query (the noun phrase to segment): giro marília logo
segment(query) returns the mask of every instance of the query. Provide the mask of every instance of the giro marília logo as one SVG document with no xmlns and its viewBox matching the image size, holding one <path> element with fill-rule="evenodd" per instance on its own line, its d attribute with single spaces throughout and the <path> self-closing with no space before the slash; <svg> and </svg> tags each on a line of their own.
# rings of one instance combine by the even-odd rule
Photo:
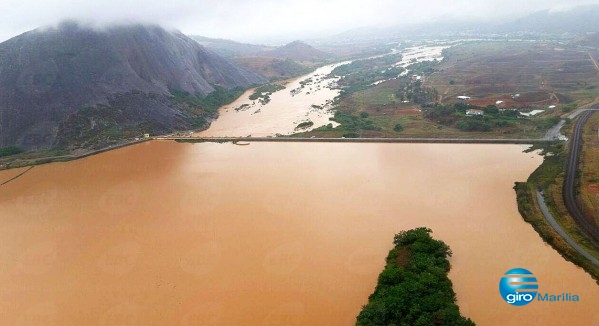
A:
<svg viewBox="0 0 599 326">
<path fill-rule="evenodd" d="M 509 304 L 516 306 L 523 306 L 533 301 L 537 295 L 538 289 L 538 285 L 537 280 L 533 273 L 523 268 L 515 268 L 506 272 L 499 282 L 499 290 L 502 297 Z"/>
</svg>

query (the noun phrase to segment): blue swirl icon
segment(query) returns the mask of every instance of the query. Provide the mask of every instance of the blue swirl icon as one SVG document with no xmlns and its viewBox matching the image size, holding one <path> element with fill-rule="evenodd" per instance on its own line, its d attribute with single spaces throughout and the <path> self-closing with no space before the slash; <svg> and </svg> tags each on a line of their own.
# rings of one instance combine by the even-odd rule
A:
<svg viewBox="0 0 599 326">
<path fill-rule="evenodd" d="M 537 280 L 533 273 L 523 268 L 515 268 L 506 272 L 499 282 L 499 290 L 502 297 L 509 304 L 516 306 L 523 306 L 533 301 L 537 294 L 538 290 L 538 285 Z"/>
</svg>

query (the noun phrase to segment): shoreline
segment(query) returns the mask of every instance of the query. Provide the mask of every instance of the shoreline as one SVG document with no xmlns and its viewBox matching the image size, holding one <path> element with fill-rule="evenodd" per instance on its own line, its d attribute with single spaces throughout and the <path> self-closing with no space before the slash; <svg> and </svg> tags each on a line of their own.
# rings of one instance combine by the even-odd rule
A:
<svg viewBox="0 0 599 326">
<path fill-rule="evenodd" d="M 39 157 L 28 159 L 17 159 L 8 162 L 0 168 L 0 171 L 12 169 L 17 168 L 21 168 L 29 166 L 31 167 L 44 164 L 59 162 L 67 162 L 85 158 L 91 156 L 118 149 L 126 147 L 143 143 L 152 140 L 152 137 L 133 141 L 131 141 L 124 143 L 103 148 L 96 150 L 86 151 L 80 154 L 71 154 L 63 155 L 59 156 Z M 17 166 L 12 164 L 17 163 Z"/>
<path fill-rule="evenodd" d="M 598 244 L 584 231 L 584 227 L 578 224 L 576 219 L 570 214 L 566 204 L 566 174 L 578 173 L 568 168 L 566 162 L 572 159 L 571 149 L 557 146 L 545 149 L 545 154 L 549 152 L 553 155 L 545 155 L 544 161 L 529 177 L 526 182 L 517 182 L 514 188 L 516 193 L 518 209 L 523 219 L 531 225 L 545 243 L 549 245 L 555 250 L 566 260 L 580 267 L 587 273 L 599 284 L 599 265 L 595 263 L 599 257 L 599 251 Z M 570 141 L 567 146 L 571 147 L 576 145 Z M 559 228 L 552 225 L 552 218 Z M 567 236 L 565 237 L 560 233 L 560 229 Z M 593 256 L 594 261 L 587 256 Z M 578 188 L 570 190 L 574 191 Z"/>
<path fill-rule="evenodd" d="M 60 162 L 67 162 L 85 158 L 91 156 L 118 149 L 139 144 L 150 141 L 162 141 L 166 140 L 187 143 L 202 143 L 206 142 L 223 143 L 231 143 L 235 144 L 241 142 L 248 145 L 252 142 L 304 142 L 317 143 L 321 142 L 328 143 L 410 143 L 433 144 L 437 143 L 454 144 L 519 144 L 523 145 L 546 144 L 555 143 L 559 141 L 540 138 L 538 139 L 501 139 L 449 138 L 311 138 L 289 137 L 187 137 L 165 136 L 156 136 L 107 147 L 96 150 L 89 151 L 79 154 L 71 154 L 58 156 L 40 157 L 28 159 L 15 159 L 4 164 L 9 165 L 0 167 L 0 171 L 26 167 L 30 167 L 44 164 Z"/>
<path fill-rule="evenodd" d="M 0 182 L 0 186 L 3 186 L 18 178 L 22 176 L 34 168 L 36 166 L 30 166 L 30 167 L 26 169 L 26 170 L 11 178 L 1 183 Z"/>
</svg>

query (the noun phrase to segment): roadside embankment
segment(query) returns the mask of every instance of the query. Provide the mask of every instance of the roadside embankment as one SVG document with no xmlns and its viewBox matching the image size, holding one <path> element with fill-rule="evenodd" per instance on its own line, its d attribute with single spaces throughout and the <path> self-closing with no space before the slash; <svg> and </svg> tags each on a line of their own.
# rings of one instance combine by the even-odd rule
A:
<svg viewBox="0 0 599 326">
<path fill-rule="evenodd" d="M 544 144 L 555 143 L 555 140 L 543 139 L 490 139 L 442 138 L 307 138 L 285 137 L 153 137 L 157 140 L 173 140 L 181 142 L 197 143 L 206 142 L 218 142 L 216 143 L 243 141 L 246 142 L 302 142 L 325 143 L 442 143 L 465 144 Z"/>
<path fill-rule="evenodd" d="M 515 187 L 519 211 L 526 222 L 530 223 L 543 239 L 555 249 L 566 259 L 581 267 L 591 275 L 594 279 L 599 281 L 599 266 L 595 265 L 588 255 L 599 259 L 599 244 L 586 234 L 576 220 L 569 214 L 566 203 L 566 197 L 564 191 L 568 190 L 564 185 L 568 175 L 577 174 L 576 169 L 572 170 L 571 155 L 579 155 L 569 150 L 577 145 L 570 143 L 567 149 L 562 142 L 545 146 L 534 146 L 533 149 L 542 149 L 545 156 L 544 161 L 531 175 L 525 183 L 516 183 Z M 553 217 L 559 227 L 555 228 L 550 221 Z M 542 192 L 541 202 L 536 194 L 537 191 Z M 577 246 L 570 245 L 567 241 L 574 242 Z M 560 231 L 564 232 L 568 237 L 563 236 Z M 572 143 L 575 137 L 571 137 Z M 570 167 L 569 172 L 566 167 Z"/>
</svg>

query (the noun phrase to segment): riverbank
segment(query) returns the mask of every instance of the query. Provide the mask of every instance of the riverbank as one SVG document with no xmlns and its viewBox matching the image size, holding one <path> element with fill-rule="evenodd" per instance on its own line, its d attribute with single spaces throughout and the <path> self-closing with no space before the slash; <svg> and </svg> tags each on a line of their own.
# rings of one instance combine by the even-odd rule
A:
<svg viewBox="0 0 599 326">
<path fill-rule="evenodd" d="M 178 142 L 191 143 L 203 143 L 208 142 L 223 143 L 230 142 L 235 143 L 240 141 L 249 142 L 287 142 L 330 143 L 420 143 L 424 144 L 429 143 L 462 144 L 524 144 L 528 145 L 537 144 L 550 144 L 557 141 L 545 139 L 514 139 L 458 138 L 319 138 L 313 137 L 309 138 L 299 137 L 194 137 L 170 137 L 155 137 L 156 140 L 174 140 Z"/>
<path fill-rule="evenodd" d="M 35 156 L 36 153 L 29 153 L 15 157 L 7 157 L 0 160 L 0 171 L 8 169 L 39 165 L 44 164 L 58 162 L 66 162 L 80 159 L 114 150 L 121 148 L 138 144 L 152 140 L 149 136 L 148 138 L 143 138 L 136 140 L 127 141 L 123 143 L 95 150 L 83 150 L 73 154 L 45 156 Z M 27 155 L 32 155 L 33 157 L 27 157 Z"/>
<path fill-rule="evenodd" d="M 21 172 L 15 176 L 8 179 L 7 180 L 0 183 L 0 186 L 4 186 L 4 185 L 9 183 L 10 182 L 15 180 L 22 176 L 34 168 L 34 166 L 30 166 L 30 167 L 26 169 L 22 172 Z"/>
<path fill-rule="evenodd" d="M 450 138 L 327 138 L 277 137 L 191 137 L 169 136 L 158 136 L 140 139 L 101 149 L 85 151 L 75 154 L 52 156 L 42 156 L 30 158 L 15 158 L 7 157 L 0 161 L 0 171 L 8 169 L 25 167 L 57 162 L 65 162 L 72 161 L 113 150 L 154 140 L 168 140 L 186 143 L 204 143 L 208 142 L 217 143 L 226 143 L 230 142 L 236 144 L 243 142 L 245 146 L 253 142 L 279 142 L 296 143 L 300 142 L 317 143 L 411 143 L 434 144 L 531 144 L 551 144 L 557 142 L 553 140 L 543 139 L 490 139 Z"/>
<path fill-rule="evenodd" d="M 553 216 L 559 225 L 582 249 L 595 257 L 599 259 L 599 246 L 581 232 L 578 226 L 568 213 L 563 199 L 564 169 L 567 156 L 567 149 L 561 142 L 542 148 L 545 155 L 543 163 L 532 173 L 526 182 L 517 182 L 514 187 L 517 196 L 518 210 L 525 221 L 530 224 L 544 241 L 552 247 L 565 259 L 582 268 L 599 282 L 599 266 L 595 265 L 583 254 L 571 246 L 550 223 L 541 210 L 541 206 L 546 204 L 548 212 Z M 539 202 L 536 195 L 538 190 L 542 190 L 544 202 Z"/>
<path fill-rule="evenodd" d="M 15 305 L 3 324 L 12 324 L 41 299 L 60 303 L 56 317 L 68 324 L 97 324 L 109 312 L 138 307 L 138 323 L 180 324 L 200 313 L 220 309 L 218 324 L 262 325 L 290 315 L 301 324 L 352 325 L 375 286 L 396 232 L 425 225 L 435 230 L 434 237 L 450 245 L 452 252 L 450 277 L 461 313 L 480 324 L 510 325 L 513 320 L 527 324 L 580 323 L 594 318 L 592 307 L 598 305 L 599 289 L 589 275 L 554 252 L 521 218 L 514 204 L 513 182 L 526 179 L 541 162 L 539 155 L 522 153 L 525 145 L 378 144 L 342 143 L 253 143 L 248 146 L 210 143 L 182 144 L 171 141 L 153 141 L 77 161 L 39 166 L 1 189 L 1 208 L 4 266 L 14 266 L 19 273 L 3 273 L 1 281 L 7 286 L 0 301 Z M 524 266 L 538 274 L 546 291 L 555 292 L 566 288 L 586 299 L 574 305 L 531 305 L 524 310 L 514 311 L 497 295 L 497 282 L 507 267 Z M 16 175 L 16 171 L 2 171 L 2 181 Z M 151 289 L 141 297 L 137 295 L 139 288 Z M 100 292 L 94 284 L 103 285 Z"/>
</svg>

